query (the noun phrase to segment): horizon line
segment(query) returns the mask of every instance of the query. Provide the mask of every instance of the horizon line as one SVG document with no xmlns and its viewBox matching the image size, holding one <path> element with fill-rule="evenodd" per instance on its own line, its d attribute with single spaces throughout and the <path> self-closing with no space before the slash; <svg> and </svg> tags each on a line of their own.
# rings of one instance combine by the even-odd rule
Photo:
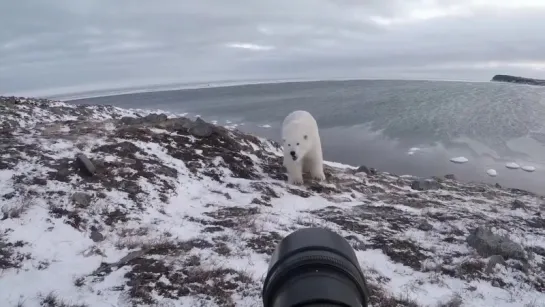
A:
<svg viewBox="0 0 545 307">
<path fill-rule="evenodd" d="M 300 83 L 323 82 L 362 81 L 422 81 L 445 82 L 484 83 L 491 83 L 493 80 L 479 81 L 475 80 L 453 79 L 413 78 L 344 78 L 340 77 L 338 78 L 326 78 L 322 79 L 302 78 L 262 79 L 219 80 L 207 81 L 179 82 L 173 82 L 149 83 L 145 85 L 122 86 L 79 91 L 53 93 L 47 94 L 47 90 L 39 90 L 32 94 L 32 91 L 27 92 L 0 94 L 0 96 L 31 97 L 48 99 L 62 101 L 70 101 L 127 95 L 147 93 L 151 93 L 209 88 L 233 87 L 263 84 L 279 84 Z M 38 94 L 41 92 L 46 94 Z"/>
</svg>

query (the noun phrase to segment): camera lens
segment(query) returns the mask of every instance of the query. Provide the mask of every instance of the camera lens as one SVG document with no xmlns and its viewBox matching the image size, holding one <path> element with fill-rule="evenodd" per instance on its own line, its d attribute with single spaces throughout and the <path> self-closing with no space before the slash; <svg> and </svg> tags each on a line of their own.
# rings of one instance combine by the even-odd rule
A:
<svg viewBox="0 0 545 307">
<path fill-rule="evenodd" d="M 328 306 L 359 307 L 367 307 L 369 294 L 365 280 L 354 251 L 347 241 L 339 235 L 329 230 L 321 228 L 304 228 L 296 231 L 287 236 L 278 244 L 270 262 L 268 272 L 263 287 L 263 299 L 264 307 L 324 307 Z"/>
</svg>

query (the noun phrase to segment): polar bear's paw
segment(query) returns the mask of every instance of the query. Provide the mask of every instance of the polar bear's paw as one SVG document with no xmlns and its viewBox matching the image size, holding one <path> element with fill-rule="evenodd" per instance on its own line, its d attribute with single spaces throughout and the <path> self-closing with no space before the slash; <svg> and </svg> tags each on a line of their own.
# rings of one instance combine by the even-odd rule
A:
<svg viewBox="0 0 545 307">
<path fill-rule="evenodd" d="M 302 185 L 303 183 L 303 177 L 301 176 L 289 176 L 288 179 L 288 183 L 294 185 Z"/>
<path fill-rule="evenodd" d="M 312 174 L 312 178 L 319 181 L 324 181 L 326 178 L 325 174 L 322 172 L 318 173 L 316 173 Z"/>
<path fill-rule="evenodd" d="M 324 173 L 322 164 L 321 163 L 317 163 L 313 165 L 312 165 L 310 169 L 310 173 L 313 179 L 317 180 L 322 181 L 326 179 L 326 177 Z"/>
</svg>

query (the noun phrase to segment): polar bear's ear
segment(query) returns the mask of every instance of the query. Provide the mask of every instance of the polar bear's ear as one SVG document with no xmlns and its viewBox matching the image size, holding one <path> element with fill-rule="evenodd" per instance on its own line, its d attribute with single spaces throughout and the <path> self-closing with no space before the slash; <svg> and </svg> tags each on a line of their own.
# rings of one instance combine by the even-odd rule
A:
<svg viewBox="0 0 545 307">
<path fill-rule="evenodd" d="M 304 140 L 307 140 L 308 138 L 308 136 L 306 135 L 304 135 Z"/>
</svg>

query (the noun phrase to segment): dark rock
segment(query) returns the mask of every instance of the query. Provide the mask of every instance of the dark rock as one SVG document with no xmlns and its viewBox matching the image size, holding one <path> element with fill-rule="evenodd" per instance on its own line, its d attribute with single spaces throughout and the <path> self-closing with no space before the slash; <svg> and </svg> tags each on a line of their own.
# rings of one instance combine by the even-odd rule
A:
<svg viewBox="0 0 545 307">
<path fill-rule="evenodd" d="M 510 188 L 509 191 L 514 194 L 521 196 L 535 196 L 535 194 L 531 192 L 525 190 L 514 188 Z"/>
<path fill-rule="evenodd" d="M 434 180 L 440 183 L 444 181 L 445 180 L 441 177 L 435 176 L 431 176 L 431 177 L 427 179 L 430 179 Z"/>
<path fill-rule="evenodd" d="M 103 199 L 107 197 L 107 196 L 106 194 L 102 192 L 98 192 L 97 195 L 97 197 Z"/>
<path fill-rule="evenodd" d="M 519 271 L 523 272 L 527 274 L 529 271 L 529 265 L 527 261 L 521 261 L 523 262 L 518 261 L 513 263 L 510 266 L 515 269 Z"/>
<path fill-rule="evenodd" d="M 422 221 L 418 226 L 418 229 L 425 231 L 429 231 L 433 229 L 433 226 L 427 221 L 426 220 Z"/>
<path fill-rule="evenodd" d="M 444 176 L 446 179 L 453 180 L 457 180 L 454 174 L 448 174 Z"/>
<path fill-rule="evenodd" d="M 142 124 L 143 122 L 142 118 L 127 117 L 123 117 L 118 121 L 122 124 L 127 125 L 133 125 Z"/>
<path fill-rule="evenodd" d="M 287 191 L 292 194 L 305 198 L 307 198 L 311 196 L 312 194 L 306 191 L 305 191 L 298 189 L 287 188 Z"/>
<path fill-rule="evenodd" d="M 141 190 L 140 185 L 139 187 L 138 183 L 131 181 L 123 181 L 120 186 L 120 190 L 124 191 L 129 194 L 134 195 L 138 194 Z"/>
<path fill-rule="evenodd" d="M 76 155 L 76 163 L 82 171 L 86 173 L 91 176 L 93 176 L 96 172 L 96 168 L 95 166 L 87 156 L 82 153 L 80 153 Z"/>
<path fill-rule="evenodd" d="M 493 280 L 491 284 L 492 284 L 493 287 L 501 288 L 501 284 L 499 280 L 495 279 L 496 280 Z"/>
<path fill-rule="evenodd" d="M 96 231 L 92 231 L 90 237 L 94 242 L 100 242 L 104 240 L 106 238 L 100 232 Z"/>
<path fill-rule="evenodd" d="M 144 151 L 133 143 L 128 141 L 124 141 L 118 143 L 103 145 L 96 148 L 91 151 L 94 153 L 106 153 L 110 154 L 115 155 L 123 159 L 128 158 L 134 160 L 136 154 L 147 155 L 145 151 Z"/>
<path fill-rule="evenodd" d="M 502 186 L 498 183 L 496 183 L 495 186 L 496 188 L 501 189 L 502 189 Z"/>
<path fill-rule="evenodd" d="M 214 131 L 213 126 L 200 118 L 199 119 L 198 117 L 193 126 L 189 129 L 189 133 L 190 133 L 194 136 L 203 138 L 211 136 Z"/>
<path fill-rule="evenodd" d="M 512 210 L 515 210 L 520 208 L 526 210 L 526 205 L 521 201 L 517 199 L 513 201 L 511 207 Z"/>
<path fill-rule="evenodd" d="M 476 228 L 471 231 L 469 236 L 466 238 L 466 242 L 478 252 L 482 257 L 489 257 L 495 255 L 500 255 L 507 259 L 518 259 L 523 260 L 527 258 L 522 247 L 508 238 L 500 236 L 495 234 L 489 229 L 481 226 Z"/>
<path fill-rule="evenodd" d="M 156 168 L 154 171 L 158 174 L 163 175 L 168 177 L 177 178 L 178 176 L 178 170 L 175 170 L 177 169 L 162 165 L 158 165 L 160 166 L 156 166 Z"/>
<path fill-rule="evenodd" d="M 208 227 L 205 227 L 203 230 L 203 232 L 208 233 L 212 233 L 221 231 L 225 230 L 221 227 L 217 226 L 212 226 Z"/>
<path fill-rule="evenodd" d="M 321 183 L 316 182 L 312 182 L 307 185 L 308 189 L 314 192 L 322 194 L 337 194 L 334 192 L 337 192 L 335 188 L 333 188 L 326 186 L 319 184 Z"/>
<path fill-rule="evenodd" d="M 410 207 L 417 208 L 424 208 L 432 206 L 434 204 L 424 199 L 416 198 L 407 198 L 404 202 L 403 200 L 403 205 Z"/>
<path fill-rule="evenodd" d="M 125 256 L 123 257 L 118 261 L 114 263 L 102 263 L 100 267 L 95 270 L 92 274 L 97 276 L 105 272 L 112 271 L 110 270 L 114 267 L 121 267 L 133 260 L 141 257 L 145 255 L 149 252 L 149 248 L 139 250 L 130 252 Z"/>
<path fill-rule="evenodd" d="M 126 164 L 128 164 L 133 165 L 137 163 L 138 162 L 134 159 L 128 158 L 123 158 L 121 161 Z"/>
<path fill-rule="evenodd" d="M 359 173 L 363 172 L 370 176 L 372 175 L 376 175 L 377 174 L 377 170 L 374 168 L 369 168 L 364 165 L 361 166 L 353 172 L 355 173 Z"/>
<path fill-rule="evenodd" d="M 11 198 L 15 197 L 16 193 L 14 192 L 9 192 L 11 193 L 4 194 L 2 197 L 6 200 L 13 199 Z"/>
<path fill-rule="evenodd" d="M 143 118 L 144 121 L 153 124 L 163 122 L 167 120 L 168 118 L 166 114 L 157 114 L 153 113 L 148 115 Z"/>
<path fill-rule="evenodd" d="M 61 116 L 66 115 L 66 111 L 64 107 L 50 107 L 49 110 L 51 112 L 56 115 L 57 115 Z"/>
<path fill-rule="evenodd" d="M 526 221 L 526 224 L 531 227 L 536 228 L 538 228 L 545 229 L 545 219 L 537 217 L 538 218 L 533 218 L 529 220 Z"/>
<path fill-rule="evenodd" d="M 38 178 L 34 178 L 33 181 L 33 183 L 37 185 L 41 185 L 43 186 L 47 185 L 47 181 L 46 179 Z"/>
<path fill-rule="evenodd" d="M 77 192 L 72 195 L 72 201 L 79 207 L 85 207 L 89 206 L 92 200 L 92 195 L 87 194 L 82 192 Z"/>
<path fill-rule="evenodd" d="M 181 118 L 175 118 L 169 119 L 163 122 L 158 123 L 156 126 L 160 128 L 166 129 L 174 131 L 185 131 L 195 125 L 195 123 L 189 119 L 184 117 L 179 117 Z"/>
<path fill-rule="evenodd" d="M 540 246 L 533 246 L 529 248 L 531 249 L 530 250 L 535 253 L 543 257 L 545 257 L 545 248 L 544 248 Z"/>
<path fill-rule="evenodd" d="M 489 260 L 487 266 L 485 270 L 485 273 L 489 274 L 493 272 L 494 267 L 498 264 L 506 265 L 505 259 L 500 255 L 494 255 L 489 258 Z"/>
<path fill-rule="evenodd" d="M 71 174 L 70 170 L 67 168 L 61 168 L 56 172 L 54 172 L 50 173 L 50 178 L 54 180 L 65 182 L 69 182 L 70 181 L 69 177 Z"/>
<path fill-rule="evenodd" d="M 359 167 L 358 167 L 355 172 L 355 173 L 359 173 L 363 172 L 369 175 L 370 173 L 370 169 L 363 165 Z"/>
<path fill-rule="evenodd" d="M 261 194 L 274 198 L 280 198 L 280 197 L 277 192 L 266 184 L 265 183 L 257 182 L 252 182 L 250 185 L 257 191 L 261 192 Z M 229 184 L 226 186 L 229 187 Z"/>
<path fill-rule="evenodd" d="M 251 202 L 251 204 L 255 204 L 271 207 L 272 205 L 263 200 L 257 199 L 259 198 L 254 198 Z"/>
<path fill-rule="evenodd" d="M 419 180 L 414 180 L 411 184 L 411 188 L 414 190 L 418 190 L 422 191 L 427 190 L 433 190 L 438 189 L 440 188 L 440 184 L 435 180 L 431 179 L 417 179 Z"/>
</svg>

